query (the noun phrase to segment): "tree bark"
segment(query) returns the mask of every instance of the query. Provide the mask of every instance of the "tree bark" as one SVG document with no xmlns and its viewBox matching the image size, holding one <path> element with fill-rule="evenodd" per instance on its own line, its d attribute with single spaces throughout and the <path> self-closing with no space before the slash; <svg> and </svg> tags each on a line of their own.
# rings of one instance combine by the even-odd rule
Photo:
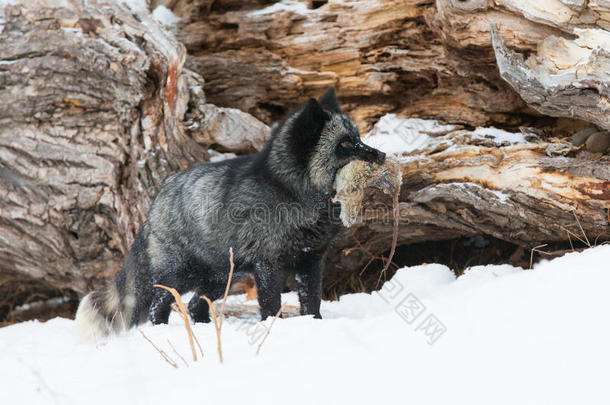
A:
<svg viewBox="0 0 610 405">
<path fill-rule="evenodd" d="M 520 54 L 510 51 L 494 26 L 492 30 L 493 45 L 501 75 L 523 98 L 532 107 L 544 114 L 560 117 L 577 117 L 593 123 L 610 131 L 610 32 L 596 29 L 577 29 L 573 32 L 579 37 L 574 41 L 552 36 L 546 38 L 538 44 L 538 53 L 525 61 Z"/>
<path fill-rule="evenodd" d="M 119 270 L 124 255 L 146 217 L 147 209 L 163 178 L 194 163 L 209 160 L 208 148 L 213 145 L 224 151 L 251 152 L 261 148 L 269 129 L 254 118 L 237 110 L 218 108 L 205 102 L 202 77 L 183 69 L 186 53 L 184 47 L 145 13 L 132 12 L 123 6 L 90 0 L 84 3 L 76 1 L 69 7 L 31 5 L 9 6 L 0 11 L 0 141 L 0 295 L 8 296 L 19 286 L 30 285 L 29 291 L 64 290 L 66 294 L 88 291 Z"/>
<path fill-rule="evenodd" d="M 258 2 L 159 0 L 153 4 L 167 4 L 182 18 L 175 33 L 188 49 L 187 66 L 205 77 L 209 86 L 207 96 L 212 103 L 242 109 L 269 123 L 279 118 L 290 106 L 307 97 L 319 95 L 329 86 L 335 85 L 346 110 L 352 114 L 362 130 L 368 130 L 385 113 L 392 112 L 405 117 L 431 118 L 474 126 L 493 126 L 512 127 L 536 125 L 560 133 L 568 123 L 543 117 L 527 105 L 498 74 L 489 32 L 491 22 L 498 22 L 509 47 L 529 52 L 535 49 L 537 43 L 550 35 L 569 37 L 571 28 L 580 23 L 598 27 L 608 27 L 608 15 L 602 6 L 589 2 L 584 12 L 573 11 L 558 0 L 551 1 L 563 12 L 575 17 L 566 23 L 567 15 L 554 22 L 552 12 L 538 16 L 535 2 L 525 2 L 522 9 L 508 2 L 491 2 L 476 0 L 407 0 L 334 1 L 262 4 Z"/>
</svg>

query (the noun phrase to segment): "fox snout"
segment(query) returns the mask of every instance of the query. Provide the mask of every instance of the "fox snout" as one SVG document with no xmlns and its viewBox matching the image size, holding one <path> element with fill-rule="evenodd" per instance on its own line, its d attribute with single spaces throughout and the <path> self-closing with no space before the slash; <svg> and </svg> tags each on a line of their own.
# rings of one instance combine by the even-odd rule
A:
<svg viewBox="0 0 610 405">
<path fill-rule="evenodd" d="M 385 162 L 386 154 L 359 141 L 354 147 L 356 153 L 355 154 L 358 159 L 372 163 L 382 164 Z"/>
</svg>

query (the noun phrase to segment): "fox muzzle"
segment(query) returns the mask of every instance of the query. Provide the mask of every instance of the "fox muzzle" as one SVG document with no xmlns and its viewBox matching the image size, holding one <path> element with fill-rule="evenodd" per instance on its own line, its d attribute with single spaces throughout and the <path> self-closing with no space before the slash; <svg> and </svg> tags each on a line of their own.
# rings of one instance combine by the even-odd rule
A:
<svg viewBox="0 0 610 405">
<path fill-rule="evenodd" d="M 355 156 L 356 155 L 358 159 L 372 163 L 382 164 L 385 162 L 386 154 L 361 142 L 354 145 Z"/>
</svg>

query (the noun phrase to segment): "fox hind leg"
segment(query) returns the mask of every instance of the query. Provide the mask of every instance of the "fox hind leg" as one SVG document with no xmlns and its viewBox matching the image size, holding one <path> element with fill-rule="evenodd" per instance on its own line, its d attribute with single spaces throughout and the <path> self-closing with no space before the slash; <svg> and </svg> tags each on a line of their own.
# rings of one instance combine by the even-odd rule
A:
<svg viewBox="0 0 610 405">
<path fill-rule="evenodd" d="M 169 292 L 165 290 L 158 288 L 154 288 L 152 300 L 150 307 L 150 318 L 153 324 L 167 324 L 168 322 L 169 315 L 171 311 L 171 304 L 174 300 L 173 295 Z"/>
<path fill-rule="evenodd" d="M 205 300 L 200 298 L 203 294 L 213 302 L 223 296 L 226 287 L 219 284 L 214 284 L 212 285 L 208 285 L 204 287 L 200 287 L 195 290 L 195 294 L 189 302 L 188 306 L 189 314 L 194 322 L 209 323 L 210 321 L 210 313 L 208 304 Z"/>
</svg>

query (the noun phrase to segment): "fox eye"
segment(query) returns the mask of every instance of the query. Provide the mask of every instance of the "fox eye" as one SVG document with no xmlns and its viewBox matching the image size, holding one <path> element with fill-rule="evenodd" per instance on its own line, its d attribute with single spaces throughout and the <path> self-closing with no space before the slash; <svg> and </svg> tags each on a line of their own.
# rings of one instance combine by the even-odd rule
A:
<svg viewBox="0 0 610 405">
<path fill-rule="evenodd" d="M 340 142 L 340 146 L 347 149 L 353 147 L 353 142 L 350 140 L 346 138 Z"/>
</svg>

